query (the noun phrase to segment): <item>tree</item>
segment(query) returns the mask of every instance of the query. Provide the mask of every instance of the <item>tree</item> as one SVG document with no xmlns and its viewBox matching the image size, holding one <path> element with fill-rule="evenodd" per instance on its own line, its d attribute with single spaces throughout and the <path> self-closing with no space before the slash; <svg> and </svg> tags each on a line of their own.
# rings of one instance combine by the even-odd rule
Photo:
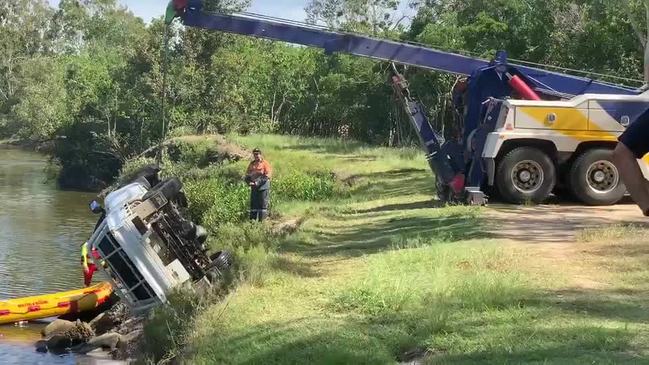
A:
<svg viewBox="0 0 649 365">
<path fill-rule="evenodd" d="M 321 22 L 332 28 L 342 28 L 350 30 L 367 32 L 375 35 L 390 29 L 392 25 L 396 23 L 393 18 L 393 13 L 397 10 L 400 0 L 310 0 L 305 9 L 307 16 L 307 21 L 314 23 Z"/>
<path fill-rule="evenodd" d="M 635 0 L 630 1 L 622 1 L 621 3 L 624 8 L 625 9 L 630 23 L 640 44 L 640 47 L 643 52 L 643 63 L 644 79 L 645 83 L 649 83 L 649 0 Z"/>
<path fill-rule="evenodd" d="M 37 57 L 22 63 L 19 76 L 21 82 L 16 94 L 17 102 L 12 108 L 14 122 L 18 125 L 14 128 L 20 136 L 27 139 L 40 140 L 47 140 L 64 124 L 69 123 L 70 117 L 67 107 L 67 100 L 64 81 L 64 59 L 52 57 Z"/>
<path fill-rule="evenodd" d="M 0 118 L 8 113 L 15 102 L 15 93 L 19 86 L 18 75 L 20 71 L 21 64 L 30 58 L 48 54 L 52 48 L 48 33 L 49 26 L 48 21 L 51 15 L 51 10 L 45 1 L 37 0 L 0 1 Z"/>
</svg>

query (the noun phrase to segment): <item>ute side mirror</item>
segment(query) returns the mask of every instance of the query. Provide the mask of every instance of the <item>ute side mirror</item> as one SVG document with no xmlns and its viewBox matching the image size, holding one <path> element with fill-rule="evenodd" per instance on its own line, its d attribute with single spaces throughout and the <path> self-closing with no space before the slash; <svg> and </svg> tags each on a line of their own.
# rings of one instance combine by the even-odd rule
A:
<svg viewBox="0 0 649 365">
<path fill-rule="evenodd" d="M 95 214 L 99 214 L 103 213 L 104 210 L 100 203 L 99 203 L 95 200 L 93 200 L 90 204 L 90 210 Z"/>
</svg>

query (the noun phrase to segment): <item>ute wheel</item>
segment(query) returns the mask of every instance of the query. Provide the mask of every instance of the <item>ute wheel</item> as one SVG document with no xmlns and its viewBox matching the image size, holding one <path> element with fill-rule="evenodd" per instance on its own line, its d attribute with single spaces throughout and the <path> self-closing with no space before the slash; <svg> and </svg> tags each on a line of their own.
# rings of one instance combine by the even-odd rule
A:
<svg viewBox="0 0 649 365">
<path fill-rule="evenodd" d="M 225 251 L 220 251 L 210 255 L 210 260 L 211 262 L 209 266 L 211 268 L 216 268 L 221 271 L 226 271 L 232 264 L 233 260 L 232 256 L 229 252 Z"/>
<path fill-rule="evenodd" d="M 208 231 L 202 226 L 198 225 L 196 225 L 196 230 L 195 237 L 198 241 L 200 244 L 204 244 L 207 239 L 209 235 Z"/>
<path fill-rule="evenodd" d="M 533 147 L 519 147 L 506 154 L 499 162 L 496 174 L 496 184 L 501 197 L 508 202 L 516 204 L 520 204 L 528 202 L 541 203 L 547 198 L 553 189 L 556 183 L 556 169 L 554 164 L 550 158 L 545 152 Z"/>
<path fill-rule="evenodd" d="M 608 149 L 592 149 L 586 151 L 576 159 L 571 168 L 569 177 L 571 192 L 582 202 L 588 205 L 611 205 L 620 201 L 623 197 L 626 191 L 626 187 L 621 180 L 619 172 L 613 161 L 613 151 Z"/>
<path fill-rule="evenodd" d="M 153 165 L 148 165 L 139 169 L 132 173 L 126 181 L 126 185 L 127 184 L 140 180 L 140 181 L 145 180 L 149 186 L 149 187 L 154 186 L 160 183 L 158 175 L 160 170 L 157 166 Z"/>
<path fill-rule="evenodd" d="M 147 192 L 141 200 L 145 200 L 156 194 L 157 192 L 161 192 L 168 200 L 173 200 L 177 197 L 180 192 L 182 188 L 182 184 L 178 178 L 173 177 L 164 180 Z"/>
<path fill-rule="evenodd" d="M 230 267 L 232 264 L 232 257 L 230 253 L 224 251 L 220 251 L 210 256 L 211 262 L 207 270 L 206 274 L 211 283 L 213 284 L 225 277 L 224 274 Z"/>
</svg>

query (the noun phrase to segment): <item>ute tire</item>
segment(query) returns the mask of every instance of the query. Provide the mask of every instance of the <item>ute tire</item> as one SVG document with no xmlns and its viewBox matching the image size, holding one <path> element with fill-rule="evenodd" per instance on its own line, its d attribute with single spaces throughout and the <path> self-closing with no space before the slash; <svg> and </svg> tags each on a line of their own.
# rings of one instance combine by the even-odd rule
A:
<svg viewBox="0 0 649 365">
<path fill-rule="evenodd" d="M 173 201 L 178 196 L 181 191 L 183 185 L 179 179 L 175 177 L 171 177 L 161 182 L 145 194 L 142 200 L 146 200 L 148 199 L 159 192 L 168 199 L 166 200 Z"/>
<path fill-rule="evenodd" d="M 227 251 L 219 251 L 209 256 L 211 262 L 209 266 L 211 268 L 216 268 L 221 271 L 225 271 L 232 266 L 233 260 L 232 254 Z"/>
<path fill-rule="evenodd" d="M 160 169 L 155 165 L 148 165 L 143 167 L 142 167 L 131 174 L 124 184 L 125 185 L 138 181 L 142 182 L 142 183 L 146 182 L 147 187 L 150 188 L 160 183 L 159 174 Z"/>
</svg>

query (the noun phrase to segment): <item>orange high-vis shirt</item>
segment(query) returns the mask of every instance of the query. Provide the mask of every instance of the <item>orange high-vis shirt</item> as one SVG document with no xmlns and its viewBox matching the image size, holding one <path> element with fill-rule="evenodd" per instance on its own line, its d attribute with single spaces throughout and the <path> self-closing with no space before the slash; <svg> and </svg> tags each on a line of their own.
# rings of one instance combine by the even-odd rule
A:
<svg viewBox="0 0 649 365">
<path fill-rule="evenodd" d="M 265 159 L 260 161 L 252 161 L 249 165 L 247 170 L 247 174 L 253 176 L 254 179 L 259 176 L 264 175 L 270 179 L 272 175 L 272 168 L 269 163 Z"/>
</svg>

